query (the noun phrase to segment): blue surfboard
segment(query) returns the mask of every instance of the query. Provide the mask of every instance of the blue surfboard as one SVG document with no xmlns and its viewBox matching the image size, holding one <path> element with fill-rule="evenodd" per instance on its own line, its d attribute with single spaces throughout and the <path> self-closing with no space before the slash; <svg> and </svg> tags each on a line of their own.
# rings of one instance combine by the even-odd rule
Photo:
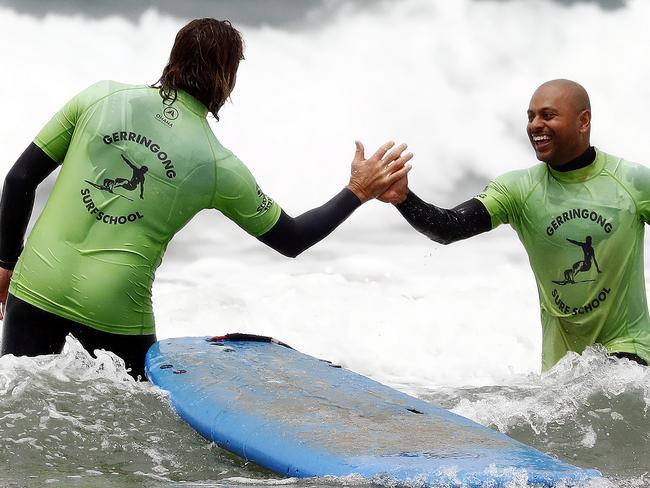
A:
<svg viewBox="0 0 650 488">
<path fill-rule="evenodd" d="M 373 479 L 379 478 L 446 486 L 503 486 L 511 480 L 550 487 L 560 483 L 575 485 L 600 475 L 599 471 L 583 469 L 567 464 L 498 432 L 343 368 L 301 353 L 270 338 L 233 334 L 219 338 L 193 337 L 162 340 L 152 346 L 146 357 L 146 373 L 151 382 L 169 392 L 171 402 L 180 416 L 206 438 L 245 459 L 289 477 L 346 476 L 356 474 Z"/>
</svg>

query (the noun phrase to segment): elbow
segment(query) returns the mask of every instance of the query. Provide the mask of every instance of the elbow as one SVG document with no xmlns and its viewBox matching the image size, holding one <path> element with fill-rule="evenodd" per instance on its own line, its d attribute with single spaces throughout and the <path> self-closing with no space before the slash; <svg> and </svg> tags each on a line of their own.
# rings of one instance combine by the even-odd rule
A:
<svg viewBox="0 0 650 488">
<path fill-rule="evenodd" d="M 433 238 L 430 239 L 438 243 L 446 246 L 454 242 L 456 242 L 456 240 L 451 238 L 445 238 L 441 237 L 437 236 L 439 237 Z"/>
<path fill-rule="evenodd" d="M 24 178 L 22 174 L 16 171 L 10 170 L 6 175 L 4 181 L 4 188 L 20 188 L 24 186 Z"/>
<path fill-rule="evenodd" d="M 296 258 L 304 252 L 309 247 L 298 247 L 300 248 L 296 248 L 289 250 L 285 256 L 294 259 Z"/>
<path fill-rule="evenodd" d="M 305 247 L 302 247 L 292 240 L 285 238 L 280 239 L 277 235 L 267 236 L 269 235 L 264 235 L 258 238 L 262 243 L 286 257 L 291 258 L 295 258 L 305 250 Z"/>
<path fill-rule="evenodd" d="M 297 239 L 288 239 L 283 243 L 274 248 L 286 257 L 294 259 L 310 247 L 310 245 Z"/>
<path fill-rule="evenodd" d="M 21 193 L 35 192 L 36 187 L 30 179 L 28 174 L 24 171 L 18 170 L 16 168 L 12 168 L 5 176 L 4 185 L 4 189 L 11 189 Z"/>
<path fill-rule="evenodd" d="M 445 235 L 445 236 L 437 234 L 428 233 L 424 233 L 429 239 L 439 244 L 445 245 L 445 246 L 457 241 L 459 239 L 457 239 L 452 236 Z"/>
<path fill-rule="evenodd" d="M 284 256 L 290 258 L 294 259 L 304 251 L 304 249 L 298 248 L 288 248 L 284 247 L 286 248 L 276 248 L 275 250 Z"/>
</svg>

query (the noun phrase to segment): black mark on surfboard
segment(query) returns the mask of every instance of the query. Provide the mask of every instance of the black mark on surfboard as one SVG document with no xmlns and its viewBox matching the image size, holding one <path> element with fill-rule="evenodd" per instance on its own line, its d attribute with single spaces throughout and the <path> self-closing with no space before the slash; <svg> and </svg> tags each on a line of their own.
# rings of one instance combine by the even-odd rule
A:
<svg viewBox="0 0 650 488">
<path fill-rule="evenodd" d="M 415 458 L 419 457 L 423 457 L 431 459 L 477 459 L 481 457 L 479 454 L 463 452 L 453 452 L 445 451 L 444 453 L 432 451 L 422 451 L 412 452 L 405 451 L 394 454 L 384 454 L 380 457 L 411 457 Z"/>
<path fill-rule="evenodd" d="M 209 342 L 235 341 L 246 342 L 260 342 L 271 343 L 276 344 L 290 349 L 294 349 L 292 347 L 286 344 L 271 337 L 252 334 L 242 333 L 230 333 L 225 335 L 219 336 L 215 336 L 211 338 L 205 339 Z"/>
</svg>

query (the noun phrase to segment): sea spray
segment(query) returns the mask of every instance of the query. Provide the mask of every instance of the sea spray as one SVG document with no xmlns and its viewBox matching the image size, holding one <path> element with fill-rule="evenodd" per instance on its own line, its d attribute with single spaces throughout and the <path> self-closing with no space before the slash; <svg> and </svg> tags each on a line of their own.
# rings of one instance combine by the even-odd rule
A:
<svg viewBox="0 0 650 488">
<path fill-rule="evenodd" d="M 552 451 L 569 462 L 597 460 L 599 468 L 607 474 L 630 475 L 642 471 L 650 471 L 650 440 L 645 429 L 638 426 L 647 425 L 650 418 L 650 369 L 625 359 L 615 359 L 607 355 L 604 348 L 588 348 L 582 355 L 569 354 L 546 374 L 517 377 L 501 386 L 454 390 L 455 399 L 451 399 L 450 391 L 446 391 L 445 403 L 455 403 L 452 411 L 494 428 L 547 452 Z M 624 449 L 625 456 L 610 455 Z M 428 399 L 435 401 L 435 394 Z"/>
<path fill-rule="evenodd" d="M 30 486 L 49 484 L 61 486 L 139 486 L 147 480 L 167 483 L 177 479 L 188 479 L 188 469 L 197 480 L 209 479 L 217 472 L 235 476 L 251 472 L 242 461 L 210 444 L 177 417 L 163 392 L 147 383 L 136 382 L 128 375 L 121 360 L 110 353 L 97 351 L 95 359 L 69 336 L 63 354 L 33 358 L 6 356 L 0 358 L 0 449 L 5 460 L 0 471 L 0 485 L 4 486 L 17 479 L 29 480 Z"/>
</svg>

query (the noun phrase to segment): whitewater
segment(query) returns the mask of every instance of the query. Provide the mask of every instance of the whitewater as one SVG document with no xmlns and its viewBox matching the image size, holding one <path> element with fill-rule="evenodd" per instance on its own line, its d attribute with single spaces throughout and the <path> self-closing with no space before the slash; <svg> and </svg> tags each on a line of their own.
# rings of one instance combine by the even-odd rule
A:
<svg viewBox="0 0 650 488">
<path fill-rule="evenodd" d="M 410 228 L 390 205 L 369 201 L 328 238 L 293 261 L 276 254 L 216 212 L 203 212 L 173 239 L 153 286 L 158 338 L 243 332 L 273 336 L 301 351 L 331 361 L 487 425 L 572 464 L 599 469 L 606 476 L 593 487 L 650 487 L 650 370 L 624 360 L 610 360 L 598 347 L 566 358 L 547 374 L 540 374 L 541 338 L 537 292 L 525 252 L 509 226 L 447 247 L 431 242 Z M 609 2 L 449 0 L 408 0 L 393 2 L 325 2 L 335 13 L 321 19 L 317 8 L 305 22 L 287 25 L 275 23 L 238 24 L 247 46 L 233 98 L 211 124 L 219 140 L 247 164 L 263 189 L 293 216 L 325 202 L 346 184 L 356 138 L 370 151 L 388 139 L 406 142 L 415 154 L 410 187 L 425 200 L 449 207 L 474 196 L 493 176 L 536 163 L 525 134 L 526 110 L 531 92 L 545 80 L 562 77 L 580 81 L 591 94 L 593 113 L 592 143 L 603 150 L 648 165 L 650 160 L 644 135 L 645 105 L 650 89 L 648 60 L 650 4 L 641 0 L 622 2 L 618 8 L 602 8 Z M 283 479 L 212 446 L 176 417 L 164 394 L 147 384 L 132 382 L 115 356 L 100 352 L 95 360 L 70 339 L 62 355 L 34 358 L 0 357 L 0 486 L 362 486 L 390 486 L 390 480 L 336 479 Z M 138 15 L 30 14 L 0 3 L 0 52 L 2 56 L 1 178 L 47 119 L 77 92 L 101 78 L 141 84 L 156 82 L 182 19 L 153 7 Z M 43 205 L 56 174 L 39 187 L 35 215 Z"/>
</svg>

